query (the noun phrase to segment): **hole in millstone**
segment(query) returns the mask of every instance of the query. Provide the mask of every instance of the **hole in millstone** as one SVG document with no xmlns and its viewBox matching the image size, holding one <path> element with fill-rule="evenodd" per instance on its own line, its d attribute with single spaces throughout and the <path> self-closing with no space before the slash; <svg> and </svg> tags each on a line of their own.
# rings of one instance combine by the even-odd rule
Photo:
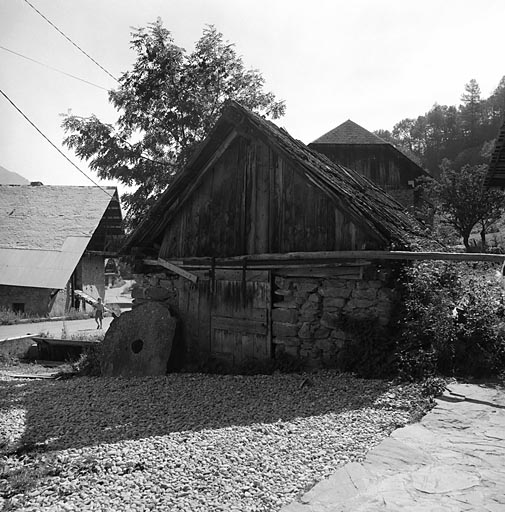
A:
<svg viewBox="0 0 505 512">
<path fill-rule="evenodd" d="M 140 339 L 136 339 L 136 340 L 132 342 L 131 347 L 132 351 L 136 354 L 140 352 L 142 350 L 143 346 L 143 341 Z"/>
</svg>

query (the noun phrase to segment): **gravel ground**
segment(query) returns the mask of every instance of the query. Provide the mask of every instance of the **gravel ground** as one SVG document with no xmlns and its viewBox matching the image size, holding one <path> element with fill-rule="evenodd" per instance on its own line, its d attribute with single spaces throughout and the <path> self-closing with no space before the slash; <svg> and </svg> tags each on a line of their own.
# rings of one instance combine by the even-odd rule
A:
<svg viewBox="0 0 505 512">
<path fill-rule="evenodd" d="M 415 419 L 431 407 L 429 400 L 421 398 L 419 388 L 413 385 L 397 386 L 380 381 L 363 380 L 332 371 L 323 371 L 307 374 L 279 374 L 268 376 L 228 376 L 193 374 L 174 374 L 164 377 L 127 379 L 77 378 L 66 380 L 40 380 L 10 379 L 0 370 L 0 444 L 4 453 L 0 462 L 0 509 L 25 511 L 241 511 L 277 511 L 348 461 L 358 461 L 393 430 Z"/>
</svg>

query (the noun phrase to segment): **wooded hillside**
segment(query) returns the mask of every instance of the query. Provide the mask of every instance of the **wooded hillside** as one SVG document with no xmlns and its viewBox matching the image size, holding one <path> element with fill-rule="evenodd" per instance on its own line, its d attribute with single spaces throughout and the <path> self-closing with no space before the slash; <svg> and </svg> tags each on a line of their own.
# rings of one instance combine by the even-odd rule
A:
<svg viewBox="0 0 505 512">
<path fill-rule="evenodd" d="M 487 163 L 494 147 L 494 143 L 505 114 L 505 75 L 492 94 L 486 99 L 482 99 L 480 88 L 476 80 L 472 79 L 465 85 L 460 104 L 451 106 L 435 104 L 428 112 L 415 118 L 406 118 L 396 123 L 392 130 L 379 130 L 375 133 L 416 159 L 426 169 L 435 177 L 440 176 L 440 165 L 444 159 L 451 160 L 453 168 L 458 169 L 466 165 L 477 165 Z"/>
</svg>

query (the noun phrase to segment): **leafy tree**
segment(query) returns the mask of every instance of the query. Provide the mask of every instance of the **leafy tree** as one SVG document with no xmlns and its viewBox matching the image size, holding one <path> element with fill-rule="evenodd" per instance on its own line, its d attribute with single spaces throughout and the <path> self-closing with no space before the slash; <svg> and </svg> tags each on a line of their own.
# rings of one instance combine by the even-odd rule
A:
<svg viewBox="0 0 505 512">
<path fill-rule="evenodd" d="M 474 166 L 466 165 L 458 171 L 451 168 L 448 161 L 444 161 L 439 181 L 431 180 L 429 187 L 429 193 L 436 202 L 446 222 L 453 226 L 462 238 L 466 249 L 470 250 L 469 238 L 474 227 L 478 225 L 481 229 L 480 234 L 483 251 L 486 245 L 486 234 L 491 226 L 498 221 L 505 210 L 505 193 L 501 191 L 487 188 L 484 184 L 487 171 L 487 165 Z"/>
<path fill-rule="evenodd" d="M 103 179 L 114 179 L 128 186 L 137 186 L 136 192 L 122 195 L 123 204 L 127 207 L 127 224 L 134 226 L 146 210 L 172 181 L 177 172 L 184 164 L 195 147 L 204 137 L 219 116 L 220 109 L 226 100 L 235 99 L 251 110 L 276 119 L 285 113 L 285 102 L 276 101 L 274 94 L 263 90 L 264 79 L 258 70 L 245 68 L 241 57 L 237 54 L 233 45 L 223 39 L 223 35 L 212 26 L 205 28 L 192 53 L 176 45 L 171 35 L 159 19 L 145 28 L 139 28 L 132 31 L 131 47 L 136 53 L 136 60 L 131 70 L 122 74 L 117 90 L 110 91 L 109 100 L 120 114 L 115 125 L 104 124 L 95 116 L 85 118 L 71 115 L 65 117 L 63 124 L 66 134 L 64 144 L 75 151 L 78 157 L 89 161 L 89 166 Z"/>
</svg>

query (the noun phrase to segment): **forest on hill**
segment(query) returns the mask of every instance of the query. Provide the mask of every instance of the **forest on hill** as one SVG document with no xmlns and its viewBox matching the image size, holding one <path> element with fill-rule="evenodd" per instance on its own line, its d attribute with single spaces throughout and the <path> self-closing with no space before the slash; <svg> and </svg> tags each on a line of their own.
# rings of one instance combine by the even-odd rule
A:
<svg viewBox="0 0 505 512">
<path fill-rule="evenodd" d="M 470 80 L 464 87 L 459 106 L 451 106 L 435 104 L 428 112 L 415 118 L 406 118 L 395 124 L 392 130 L 376 130 L 376 134 L 394 145 L 416 160 L 437 179 L 440 175 L 440 166 L 446 158 L 454 169 L 460 169 L 467 164 L 473 166 L 487 163 L 494 148 L 494 143 L 505 114 L 505 76 L 503 76 L 495 90 L 487 99 L 481 97 L 480 87 L 475 79 Z"/>
</svg>

